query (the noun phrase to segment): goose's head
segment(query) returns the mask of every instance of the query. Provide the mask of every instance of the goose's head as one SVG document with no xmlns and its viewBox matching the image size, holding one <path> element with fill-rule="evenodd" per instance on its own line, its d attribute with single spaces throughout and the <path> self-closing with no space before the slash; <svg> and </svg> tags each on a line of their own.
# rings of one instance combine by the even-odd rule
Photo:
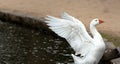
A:
<svg viewBox="0 0 120 64">
<path fill-rule="evenodd" d="M 104 22 L 104 21 L 101 20 L 97 18 L 92 20 L 91 25 L 94 25 L 95 26 Z"/>
</svg>

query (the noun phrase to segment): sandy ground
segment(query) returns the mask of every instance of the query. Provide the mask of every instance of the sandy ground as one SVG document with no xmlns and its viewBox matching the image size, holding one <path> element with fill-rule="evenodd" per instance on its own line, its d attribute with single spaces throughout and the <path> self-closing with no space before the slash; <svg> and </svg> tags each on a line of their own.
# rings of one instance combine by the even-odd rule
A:
<svg viewBox="0 0 120 64">
<path fill-rule="evenodd" d="M 97 18 L 99 18 L 105 21 L 105 23 L 98 26 L 98 29 L 103 32 L 106 32 L 113 35 L 117 35 L 120 36 L 120 27 L 119 29 L 120 25 L 120 0 L 0 0 L 0 10 L 8 10 L 12 12 L 16 12 L 26 14 L 32 15 L 39 18 L 40 17 L 45 17 L 47 15 L 51 15 L 55 16 L 60 17 L 60 14 L 63 12 L 67 12 L 73 16 L 81 20 L 87 27 L 88 29 L 89 27 L 89 23 L 92 19 Z"/>
</svg>

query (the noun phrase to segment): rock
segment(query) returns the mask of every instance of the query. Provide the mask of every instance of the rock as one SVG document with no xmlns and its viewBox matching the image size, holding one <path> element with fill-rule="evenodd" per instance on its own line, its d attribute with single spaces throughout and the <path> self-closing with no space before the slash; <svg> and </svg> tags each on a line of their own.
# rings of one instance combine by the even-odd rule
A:
<svg viewBox="0 0 120 64">
<path fill-rule="evenodd" d="M 106 45 L 106 49 L 104 54 L 102 58 L 99 63 L 100 64 L 114 64 L 110 61 L 113 59 L 115 59 L 119 57 L 119 53 L 120 49 L 119 46 L 117 49 L 116 47 L 112 42 L 108 42 L 108 40 L 104 38 L 104 41 Z M 118 50 L 119 48 L 119 52 Z"/>
<path fill-rule="evenodd" d="M 108 42 L 108 40 L 109 39 L 103 38 L 104 42 Z"/>
<path fill-rule="evenodd" d="M 120 58 L 116 58 L 116 59 L 111 60 L 112 64 L 120 64 Z"/>
<path fill-rule="evenodd" d="M 117 47 L 111 42 L 107 42 L 106 40 L 105 45 L 106 43 L 106 49 L 115 49 Z"/>
<path fill-rule="evenodd" d="M 118 49 L 120 50 L 120 48 L 118 48 L 117 50 L 116 46 L 111 42 L 108 42 L 108 41 L 104 39 L 106 45 L 106 49 L 104 54 L 100 62 L 98 63 L 101 64 L 112 64 L 111 60 L 119 57 L 120 56 L 119 53 Z"/>
<path fill-rule="evenodd" d="M 119 57 L 119 53 L 115 46 L 112 42 L 107 42 L 106 45 L 106 49 L 102 59 L 103 60 L 107 61 L 112 59 L 117 58 Z"/>
<path fill-rule="evenodd" d="M 105 61 L 111 60 L 115 58 L 118 58 L 119 57 L 119 53 L 117 49 L 113 49 L 109 50 L 106 50 L 103 56 L 102 60 L 107 60 Z"/>
<path fill-rule="evenodd" d="M 120 47 L 117 47 L 117 49 L 119 53 L 120 56 Z"/>
</svg>

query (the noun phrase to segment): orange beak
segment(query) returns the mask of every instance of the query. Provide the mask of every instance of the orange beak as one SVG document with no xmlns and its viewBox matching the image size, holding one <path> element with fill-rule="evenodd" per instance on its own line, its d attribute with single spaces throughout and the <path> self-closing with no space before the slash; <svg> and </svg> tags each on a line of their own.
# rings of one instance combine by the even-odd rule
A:
<svg viewBox="0 0 120 64">
<path fill-rule="evenodd" d="M 104 21 L 100 20 L 99 19 L 99 24 L 104 23 Z"/>
</svg>

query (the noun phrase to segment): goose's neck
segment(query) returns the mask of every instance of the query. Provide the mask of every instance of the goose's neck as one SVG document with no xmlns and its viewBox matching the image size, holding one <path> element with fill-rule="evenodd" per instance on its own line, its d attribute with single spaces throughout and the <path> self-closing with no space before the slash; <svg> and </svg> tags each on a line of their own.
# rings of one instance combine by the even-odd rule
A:
<svg viewBox="0 0 120 64">
<path fill-rule="evenodd" d="M 93 37 L 98 36 L 100 36 L 99 32 L 97 30 L 95 25 L 91 24 L 90 25 L 90 30 L 93 36 Z"/>
</svg>

